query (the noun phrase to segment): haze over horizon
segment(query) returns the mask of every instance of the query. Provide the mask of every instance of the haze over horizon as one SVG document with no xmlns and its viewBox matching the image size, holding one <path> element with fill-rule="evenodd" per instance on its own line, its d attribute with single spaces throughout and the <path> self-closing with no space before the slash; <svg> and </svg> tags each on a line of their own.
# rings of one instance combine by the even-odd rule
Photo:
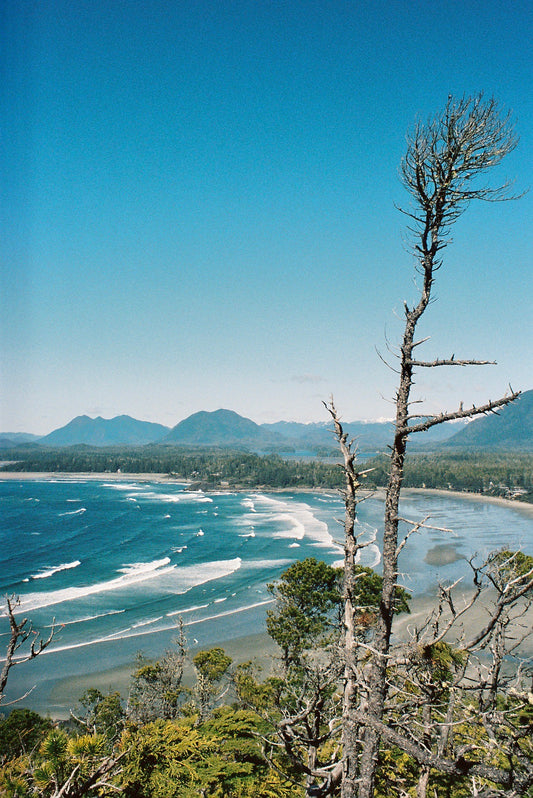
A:
<svg viewBox="0 0 533 798">
<path fill-rule="evenodd" d="M 278 421 L 329 421 L 321 403 L 333 395 L 344 420 L 391 418 L 396 375 L 378 358 L 399 340 L 403 302 L 413 300 L 413 261 L 405 247 L 406 218 L 395 209 L 408 200 L 397 176 L 408 130 L 443 107 L 448 96 L 486 92 L 512 113 L 520 143 L 497 173 L 515 179 L 517 193 L 533 186 L 533 63 L 531 57 L 533 8 L 529 2 L 450 2 L 429 8 L 422 0 L 405 2 L 324 0 L 271 3 L 155 0 L 146 4 L 125 0 L 21 2 L 2 4 L 0 118 L 1 168 L 0 430 L 45 435 L 80 415 L 111 417 L 123 414 L 171 427 L 196 411 L 228 408 L 258 423 Z M 415 390 L 429 413 L 499 398 L 510 384 L 525 391 L 533 387 L 531 289 L 532 191 L 516 202 L 473 205 L 457 223 L 436 282 L 437 301 L 427 313 L 421 333 L 432 338 L 423 348 L 426 359 L 450 356 L 497 360 L 498 366 L 420 374 Z"/>
<path fill-rule="evenodd" d="M 108 418 L 102 416 L 97 414 L 79 414 L 66 422 L 65 424 L 40 434 L 39 437 L 44 437 L 50 433 L 68 426 L 73 422 L 82 419 L 88 418 L 92 420 L 113 421 L 118 418 L 126 417 L 133 418 L 127 414 L 121 414 Z M 216 413 L 216 411 L 225 411 L 229 410 L 232 412 L 230 408 L 219 408 L 214 411 L 207 411 L 199 410 L 183 418 L 178 418 L 173 424 L 167 425 L 170 431 L 181 422 L 186 420 L 203 412 Z M 392 421 L 392 418 L 383 418 L 374 419 L 361 419 L 359 420 L 345 419 L 346 422 L 359 421 L 364 424 L 369 423 L 384 423 Z M 17 431 L 5 430 L 0 430 L 0 435 L 4 432 L 17 434 L 18 432 L 22 433 L 33 434 L 31 430 L 21 430 Z M 330 423 L 326 418 L 318 422 L 300 422 L 306 424 L 323 423 L 325 426 L 330 425 Z M 278 419 L 273 422 L 254 422 L 261 424 L 267 423 L 286 422 L 286 419 Z M 153 423 L 160 424 L 161 422 L 151 420 L 147 423 Z M 250 418 L 244 414 L 237 414 L 243 418 Z M 146 422 L 146 419 L 133 419 L 136 421 Z"/>
</svg>

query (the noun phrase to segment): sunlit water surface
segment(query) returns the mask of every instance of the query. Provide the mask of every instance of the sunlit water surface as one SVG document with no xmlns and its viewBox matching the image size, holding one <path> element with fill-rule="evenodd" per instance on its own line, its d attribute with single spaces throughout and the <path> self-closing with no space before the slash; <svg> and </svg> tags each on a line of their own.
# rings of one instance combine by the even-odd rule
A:
<svg viewBox="0 0 533 798">
<path fill-rule="evenodd" d="M 0 481 L 0 593 L 20 595 L 19 616 L 26 615 L 45 636 L 55 619 L 56 631 L 52 645 L 37 661 L 13 670 L 8 698 L 38 683 L 35 699 L 60 678 L 105 670 L 130 662 L 140 649 L 157 656 L 169 645 L 181 616 L 190 645 L 200 646 L 264 631 L 265 613 L 272 599 L 266 587 L 294 561 L 311 556 L 333 564 L 342 559 L 342 501 L 336 493 L 202 493 L 178 484 L 61 479 L 47 480 Z M 413 521 L 431 515 L 427 523 L 433 527 L 411 537 L 400 558 L 401 581 L 415 596 L 433 591 L 438 580 L 450 580 L 468 574 L 467 558 L 476 553 L 481 558 L 493 549 L 518 547 L 533 552 L 533 523 L 530 516 L 516 508 L 448 496 L 409 494 L 402 503 L 402 516 Z M 361 538 L 370 542 L 360 561 L 379 570 L 383 501 L 372 497 L 358 506 Z M 0 658 L 9 637 L 6 617 L 0 619 Z"/>
</svg>

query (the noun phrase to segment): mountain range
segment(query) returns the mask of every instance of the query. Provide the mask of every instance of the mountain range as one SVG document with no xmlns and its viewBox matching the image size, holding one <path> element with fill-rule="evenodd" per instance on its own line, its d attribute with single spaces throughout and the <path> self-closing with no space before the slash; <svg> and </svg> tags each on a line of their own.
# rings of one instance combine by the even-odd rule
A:
<svg viewBox="0 0 533 798">
<path fill-rule="evenodd" d="M 126 414 L 107 420 L 100 417 L 92 419 L 87 415 L 77 417 L 63 427 L 57 429 L 39 440 L 40 445 L 55 446 L 67 446 L 77 444 L 84 444 L 93 446 L 122 445 L 142 445 L 152 443 L 161 439 L 168 431 L 168 427 L 155 423 L 136 420 Z"/>
<path fill-rule="evenodd" d="M 80 416 L 43 437 L 22 433 L 0 433 L 0 447 L 5 449 L 20 445 L 57 446 L 87 445 L 94 446 L 135 446 L 151 444 L 235 448 L 255 451 L 305 454 L 319 451 L 326 452 L 335 448 L 330 422 L 303 423 L 283 421 L 261 425 L 230 410 L 221 409 L 213 412 L 201 411 L 193 414 L 172 428 L 157 423 L 140 421 L 124 415 L 109 419 Z M 426 432 L 412 437 L 412 448 L 480 449 L 489 449 L 533 451 L 533 389 L 522 394 L 517 401 L 494 414 L 475 419 L 469 423 L 461 422 L 438 425 Z M 373 422 L 355 421 L 343 425 L 350 438 L 356 439 L 360 452 L 371 452 L 384 449 L 390 442 L 392 427 L 391 422 Z"/>
<path fill-rule="evenodd" d="M 446 448 L 465 449 L 481 449 L 533 451 L 533 389 L 521 394 L 516 401 L 504 407 L 495 414 L 491 414 L 474 419 L 462 430 L 449 438 L 445 443 Z"/>
</svg>

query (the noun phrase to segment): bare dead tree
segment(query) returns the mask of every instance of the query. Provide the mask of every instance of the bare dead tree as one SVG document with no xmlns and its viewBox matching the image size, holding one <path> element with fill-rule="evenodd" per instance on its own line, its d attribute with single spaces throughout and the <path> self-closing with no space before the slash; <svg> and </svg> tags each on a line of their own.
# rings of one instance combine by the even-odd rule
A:
<svg viewBox="0 0 533 798">
<path fill-rule="evenodd" d="M 360 637 L 357 633 L 356 625 L 357 603 L 354 597 L 356 592 L 356 563 L 359 552 L 365 545 L 357 535 L 355 527 L 361 475 L 357 470 L 356 463 L 357 450 L 344 431 L 332 398 L 330 404 L 326 406 L 334 424 L 334 431 L 342 456 L 341 468 L 344 474 L 344 487 L 343 492 L 345 508 L 344 527 L 344 588 L 343 592 L 344 608 L 344 680 L 342 726 L 342 735 L 343 757 L 331 773 L 326 788 L 332 788 L 342 779 L 343 789 L 347 795 L 355 795 L 358 781 L 359 727 L 354 714 L 358 706 L 359 696 L 358 687 Z"/>
<path fill-rule="evenodd" d="M 530 703 L 531 663 L 520 656 L 520 646 L 531 632 L 531 609 L 533 602 L 533 558 L 518 553 L 496 552 L 478 567 L 471 561 L 474 590 L 466 596 L 459 579 L 454 585 L 441 586 L 439 598 L 431 614 L 420 625 L 411 627 L 409 643 L 392 647 L 388 671 L 388 698 L 383 719 L 384 736 L 392 729 L 397 734 L 394 744 L 410 755 L 420 768 L 416 791 L 417 798 L 426 798 L 431 770 L 458 778 L 460 769 L 477 779 L 478 790 L 489 781 L 495 781 L 502 795 L 524 795 L 533 783 L 532 742 L 533 722 Z M 475 619 L 474 612 L 481 616 L 481 621 Z"/>
<path fill-rule="evenodd" d="M 120 772 L 119 764 L 125 754 L 123 753 L 115 757 L 111 756 L 103 758 L 87 777 L 82 778 L 80 772 L 80 764 L 74 767 L 68 777 L 62 784 L 58 784 L 50 798 L 82 798 L 87 795 L 118 794 L 123 791 L 112 781 Z"/>
<path fill-rule="evenodd" d="M 494 187 L 480 183 L 480 179 L 516 147 L 517 142 L 509 115 L 502 115 L 495 100 L 478 95 L 457 100 L 449 96 L 444 110 L 426 124 L 418 124 L 408 139 L 407 151 L 401 169 L 403 184 L 411 196 L 412 206 L 403 210 L 411 220 L 409 228 L 417 272 L 421 279 L 420 295 L 414 307 L 404 306 L 405 322 L 399 357 L 399 382 L 395 400 L 396 412 L 385 506 L 383 551 L 383 586 L 380 612 L 373 644 L 374 651 L 368 676 L 368 702 L 365 713 L 365 726 L 359 770 L 358 798 L 372 798 L 383 715 L 387 693 L 387 668 L 394 608 L 395 591 L 398 583 L 399 505 L 407 443 L 410 436 L 452 419 L 467 418 L 494 412 L 517 398 L 519 392 L 510 391 L 508 395 L 479 407 L 462 408 L 430 417 L 411 412 L 411 392 L 415 370 L 445 366 L 486 365 L 489 361 L 473 359 L 441 358 L 426 361 L 415 357 L 415 351 L 426 339 L 416 340 L 417 325 L 430 304 L 436 272 L 442 267 L 441 252 L 450 242 L 450 229 L 473 200 L 499 201 L 511 198 L 508 181 Z M 341 792 L 342 798 L 351 798 L 356 794 L 354 785 L 348 782 Z"/>
<path fill-rule="evenodd" d="M 9 673 L 13 667 L 27 662 L 37 657 L 46 649 L 53 639 L 55 629 L 53 624 L 49 637 L 45 640 L 40 637 L 37 631 L 33 629 L 31 621 L 27 618 L 17 621 L 15 611 L 20 602 L 18 598 L 11 596 L 6 596 L 6 614 L 9 620 L 10 628 L 10 636 L 6 652 L 6 657 L 0 675 L 0 704 L 4 697 Z M 30 644 L 25 653 L 17 654 L 29 640 Z M 16 700 L 24 699 L 27 693 Z"/>
<path fill-rule="evenodd" d="M 412 534 L 427 526 L 427 519 L 412 523 L 410 531 L 401 539 L 399 505 L 409 436 L 454 419 L 468 419 L 484 414 L 495 413 L 520 395 L 514 391 L 486 404 L 429 415 L 412 411 L 418 401 L 411 398 L 416 370 L 444 367 L 486 365 L 492 361 L 452 356 L 425 361 L 414 353 L 428 338 L 417 339 L 417 328 L 431 301 L 435 277 L 442 264 L 442 251 L 450 242 L 451 228 L 473 200 L 500 201 L 512 198 L 508 181 L 494 187 L 480 182 L 517 144 L 509 115 L 502 115 L 495 101 L 479 95 L 456 100 L 450 96 L 443 111 L 426 124 L 418 124 L 409 138 L 401 172 L 404 185 L 411 196 L 412 206 L 402 211 L 408 216 L 412 250 L 421 284 L 417 303 L 404 307 L 405 324 L 395 371 L 400 375 L 395 400 L 396 413 L 385 502 L 383 553 L 383 578 L 380 604 L 370 644 L 362 642 L 356 631 L 355 580 L 357 555 L 364 544 L 358 532 L 356 520 L 361 475 L 356 467 L 356 450 L 348 440 L 333 402 L 328 406 L 342 457 L 345 478 L 344 561 L 344 685 L 342 719 L 342 759 L 328 764 L 327 770 L 308 768 L 307 795 L 326 796 L 340 788 L 342 798 L 373 798 L 380 741 L 400 747 L 419 766 L 418 797 L 425 796 L 431 768 L 456 778 L 469 773 L 473 778 L 492 781 L 513 795 L 528 783 L 529 775 L 514 776 L 511 770 L 465 759 L 466 749 L 451 759 L 448 752 L 456 715 L 448 686 L 439 685 L 434 677 L 438 670 L 432 659 L 449 644 L 444 639 L 461 616 L 453 611 L 445 622 L 442 607 L 453 605 L 451 591 L 444 591 L 433 624 L 433 635 L 425 650 L 429 657 L 415 664 L 421 676 L 416 692 L 418 704 L 404 702 L 417 719 L 417 729 L 391 720 L 391 674 L 400 664 L 397 651 L 391 649 L 391 634 L 398 588 L 398 556 Z M 492 646 L 496 653 L 490 679 L 497 686 L 509 609 L 520 600 L 508 586 L 499 595 L 486 624 L 470 642 L 469 657 L 477 645 Z M 393 691 L 394 718 L 401 717 L 401 695 Z M 459 657 L 453 669 L 455 680 L 466 676 Z M 296 718 L 289 718 L 282 728 L 292 736 Z M 439 706 L 438 734 L 435 733 L 434 707 Z M 483 592 L 474 578 L 476 597 Z"/>
<path fill-rule="evenodd" d="M 364 665 L 371 647 L 374 621 L 378 612 L 375 596 L 368 583 L 371 571 L 358 565 L 360 551 L 375 541 L 375 536 L 366 534 L 357 525 L 357 505 L 365 499 L 358 491 L 369 471 L 357 469 L 357 449 L 344 431 L 333 400 L 325 406 L 333 421 L 335 437 L 341 450 L 344 486 L 341 490 L 345 506 L 343 525 L 344 531 L 343 605 L 341 642 L 336 638 L 325 648 L 300 657 L 297 664 L 298 678 L 295 683 L 297 689 L 281 709 L 283 716 L 277 724 L 277 736 L 285 754 L 296 771 L 305 776 L 305 795 L 309 798 L 318 798 L 335 793 L 341 783 L 357 786 L 361 724 L 354 713 L 361 710 L 361 699 L 364 694 Z M 401 610 L 407 610 L 405 591 L 400 590 Z M 342 677 L 343 689 L 340 697 L 337 686 Z"/>
</svg>

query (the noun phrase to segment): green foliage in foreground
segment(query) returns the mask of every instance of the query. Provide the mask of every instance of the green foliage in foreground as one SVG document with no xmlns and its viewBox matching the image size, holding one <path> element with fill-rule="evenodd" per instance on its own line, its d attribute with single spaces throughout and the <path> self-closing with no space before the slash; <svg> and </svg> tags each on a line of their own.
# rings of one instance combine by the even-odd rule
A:
<svg viewBox="0 0 533 798">
<path fill-rule="evenodd" d="M 77 733 L 58 727 L 51 728 L 51 723 L 37 716 L 39 725 L 47 724 L 49 729 L 39 744 L 26 754 L 6 757 L 0 771 L 0 794 L 6 798 L 50 797 L 58 794 L 69 778 L 71 787 L 61 794 L 67 797 L 75 795 L 108 796 L 120 794 L 128 798 L 256 798 L 288 798 L 302 795 L 302 789 L 270 767 L 262 754 L 261 735 L 265 730 L 265 725 L 254 711 L 237 707 L 224 706 L 215 710 L 205 722 L 199 724 L 196 716 L 172 720 L 158 719 L 142 725 L 128 724 L 113 750 L 109 752 L 104 735 L 97 733 Z M 110 769 L 92 786 L 85 786 L 97 770 L 108 765 Z"/>
<path fill-rule="evenodd" d="M 0 721 L 0 762 L 15 758 L 33 750 L 41 742 L 43 738 L 52 727 L 51 721 L 26 708 L 15 708 L 8 717 Z"/>
<path fill-rule="evenodd" d="M 304 650 L 323 648 L 337 639 L 342 628 L 343 601 L 342 597 L 344 572 L 342 568 L 335 568 L 313 558 L 307 558 L 293 564 L 285 571 L 277 582 L 268 585 L 269 592 L 277 599 L 275 608 L 267 611 L 267 630 L 269 635 L 280 647 L 285 665 L 298 658 Z M 382 586 L 382 577 L 370 568 L 355 565 L 357 592 L 353 597 L 358 613 L 358 624 L 362 633 L 372 626 L 379 604 Z M 402 588 L 397 588 L 397 612 L 409 612 L 409 594 Z"/>
<path fill-rule="evenodd" d="M 118 693 L 90 689 L 80 698 L 80 706 L 69 724 L 55 724 L 26 709 L 16 709 L 0 723 L 0 795 L 9 798 L 77 798 L 83 795 L 105 798 L 118 794 L 131 798 L 301 798 L 305 797 L 305 762 L 323 762 L 339 753 L 340 737 L 339 718 L 343 665 L 338 646 L 341 627 L 342 571 L 310 557 L 289 567 L 269 588 L 277 603 L 269 618 L 269 633 L 281 646 L 282 656 L 265 679 L 253 660 L 236 666 L 221 647 L 198 652 L 191 659 L 197 684 L 186 688 L 181 683 L 186 652 L 182 630 L 174 645 L 159 661 L 138 658 L 126 706 Z M 412 644 L 391 668 L 391 697 L 387 709 L 387 723 L 409 732 L 425 727 L 424 742 L 429 751 L 440 744 L 440 724 L 450 722 L 447 745 L 452 759 L 467 748 L 471 757 L 509 772 L 533 760 L 533 698 L 527 689 L 495 692 L 493 704 L 479 707 L 471 685 L 460 685 L 468 653 L 442 640 L 430 645 Z M 392 795 L 416 796 L 422 769 L 410 755 L 382 739 L 374 798 L 388 798 Z M 505 580 L 518 596 L 532 573 L 533 558 L 520 552 L 498 551 L 488 559 L 487 573 L 494 586 Z M 359 640 L 371 643 L 374 619 L 379 605 L 381 577 L 369 568 L 358 567 L 356 606 L 360 613 Z M 437 798 L 468 798 L 472 780 L 449 776 L 432 769 L 427 774 L 428 795 Z M 298 737 L 296 759 L 280 741 L 280 723 L 289 719 Z M 397 597 L 397 612 L 408 611 L 408 596 L 403 590 Z M 493 784 L 478 778 L 477 788 L 492 791 Z"/>
<path fill-rule="evenodd" d="M 170 720 L 160 719 L 141 725 L 129 724 L 110 753 L 103 734 L 74 732 L 60 727 L 50 728 L 50 722 L 35 716 L 36 725 L 49 728 L 30 752 L 4 757 L 0 769 L 0 794 L 6 798 L 53 797 L 70 778 L 70 788 L 61 794 L 65 796 L 86 795 L 104 798 L 118 794 L 131 798 L 302 798 L 306 791 L 302 780 L 282 755 L 274 753 L 274 763 L 267 762 L 263 754 L 263 737 L 271 733 L 272 725 L 260 716 L 265 714 L 265 703 L 261 712 L 236 704 L 218 708 L 201 724 L 195 716 Z M 409 756 L 393 746 L 382 745 L 375 798 L 388 798 L 392 795 L 414 796 L 420 770 Z M 484 760 L 503 767 L 507 764 L 480 724 L 458 721 L 454 733 L 460 741 L 485 751 Z M 452 779 L 432 771 L 430 775 L 431 796 L 438 798 L 466 798 L 471 795 L 471 779 Z M 532 754 L 530 729 L 533 715 L 523 709 L 516 719 L 509 715 L 508 733 L 523 727 L 522 755 L 531 759 Z M 111 767 L 94 786 L 85 786 L 96 771 L 106 765 Z M 272 718 L 283 709 L 276 705 L 277 697 L 272 690 L 268 708 Z M 452 666 L 441 657 L 438 664 L 446 675 Z M 477 782 L 480 788 L 491 786 Z M 259 695 L 255 688 L 249 695 Z M 413 684 L 413 691 L 420 689 Z"/>
</svg>

